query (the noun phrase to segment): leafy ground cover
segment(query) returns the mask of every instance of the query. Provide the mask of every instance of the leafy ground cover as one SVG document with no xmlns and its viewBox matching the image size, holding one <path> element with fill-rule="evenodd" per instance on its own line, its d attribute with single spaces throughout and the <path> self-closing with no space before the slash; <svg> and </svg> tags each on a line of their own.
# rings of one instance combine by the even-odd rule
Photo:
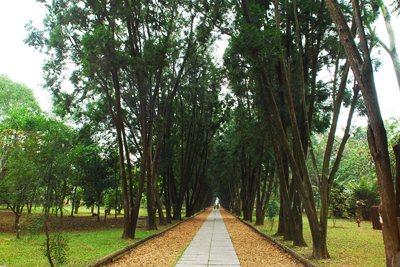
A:
<svg viewBox="0 0 400 267">
<path fill-rule="evenodd" d="M 362 221 L 359 229 L 355 220 L 343 219 L 337 219 L 334 228 L 332 220 L 328 220 L 328 250 L 332 259 L 326 260 L 312 261 L 319 266 L 385 266 L 385 256 L 383 240 L 381 231 L 372 229 L 372 222 L 368 221 Z M 284 241 L 281 236 L 274 236 L 277 230 L 277 217 L 271 231 L 271 222 L 266 219 L 264 226 L 255 226 L 260 230 L 276 239 L 285 245 L 291 248 L 304 257 L 310 258 L 312 253 L 312 243 L 310 230 L 307 219 L 304 215 L 303 217 L 304 231 L 304 237 L 309 247 L 293 247 L 291 241 Z"/>
<path fill-rule="evenodd" d="M 220 211 L 238 257 L 242 267 L 269 266 L 299 267 L 304 265 L 300 263 L 287 253 L 284 252 L 266 239 L 252 230 L 246 225 L 226 211 L 220 207 Z"/>
<path fill-rule="evenodd" d="M 136 240 L 125 240 L 121 239 L 123 221 L 120 215 L 116 221 L 113 215 L 109 216 L 105 223 L 103 216 L 101 222 L 97 222 L 97 217 L 91 217 L 89 210 L 83 209 L 74 219 L 65 215 L 64 222 L 65 231 L 62 233 L 67 240 L 69 249 L 68 254 L 68 263 L 64 266 L 84 266 L 127 245 L 158 232 L 159 232 L 172 225 L 164 226 L 158 226 L 158 231 L 148 231 L 144 228 L 137 228 Z M 16 235 L 12 228 L 14 216 L 11 211 L 7 211 L 2 206 L 0 209 L 0 265 L 21 267 L 26 266 L 49 266 L 48 262 L 45 256 L 44 248 L 45 236 L 41 234 L 31 236 L 27 233 L 23 232 L 20 239 L 16 239 Z M 21 220 L 23 222 L 24 216 Z"/>
</svg>

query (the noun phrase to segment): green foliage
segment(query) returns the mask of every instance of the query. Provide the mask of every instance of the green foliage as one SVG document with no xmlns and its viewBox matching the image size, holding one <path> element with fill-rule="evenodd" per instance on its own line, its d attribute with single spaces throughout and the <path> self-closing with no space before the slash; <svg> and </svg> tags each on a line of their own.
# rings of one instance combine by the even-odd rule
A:
<svg viewBox="0 0 400 267">
<path fill-rule="evenodd" d="M 51 235 L 50 240 L 50 244 L 49 249 L 45 249 L 45 255 L 47 258 L 50 254 L 55 264 L 55 266 L 60 266 L 66 264 L 68 261 L 68 255 L 67 255 L 69 248 L 68 244 L 68 240 L 65 235 L 61 234 L 62 233 L 59 233 Z M 42 245 L 46 247 L 46 244 Z"/>
<path fill-rule="evenodd" d="M 332 186 L 330 197 L 330 201 L 329 206 L 330 204 L 331 217 L 333 222 L 333 226 L 335 227 L 336 221 L 337 218 L 341 218 L 345 217 L 345 212 L 347 211 L 350 204 L 349 201 L 349 195 L 347 191 L 346 192 L 346 187 L 341 184 L 338 184 L 335 180 Z"/>
<path fill-rule="evenodd" d="M 383 241 L 381 231 L 372 230 L 372 222 L 363 221 L 359 229 L 356 222 L 353 219 L 336 219 L 335 227 L 332 226 L 331 219 L 328 220 L 328 230 L 327 241 L 331 258 L 324 260 L 311 260 L 318 266 L 328 266 L 332 267 L 353 266 L 367 267 L 374 266 L 386 266 L 386 261 Z M 261 231 L 273 237 L 279 241 L 304 257 L 309 258 L 312 252 L 312 247 L 297 247 L 293 246 L 291 241 L 284 240 L 283 236 L 274 236 L 277 230 L 278 226 L 277 223 L 272 230 L 267 226 L 257 226 Z M 303 230 L 305 239 L 308 244 L 312 244 L 312 239 L 310 229 L 305 215 L 303 215 L 304 226 Z"/>
<path fill-rule="evenodd" d="M 45 219 L 43 215 L 44 214 L 28 214 L 25 219 L 21 222 L 21 227 L 23 231 L 23 232 L 27 232 L 30 236 L 38 235 L 41 231 L 44 225 L 44 221 Z"/>
<path fill-rule="evenodd" d="M 348 184 L 353 181 L 358 181 L 363 179 L 372 180 L 376 178 L 375 168 L 372 157 L 369 150 L 367 140 L 366 132 L 366 128 L 361 128 L 357 128 L 352 137 L 348 140 L 347 147 L 344 152 L 343 157 L 341 161 L 340 167 L 337 173 L 337 182 L 342 183 Z"/>
<path fill-rule="evenodd" d="M 67 262 L 62 266 L 68 266 L 72 267 L 81 266 L 85 266 L 117 250 L 129 245 L 135 241 L 129 240 L 121 239 L 121 227 L 117 226 L 114 228 L 108 228 L 80 230 L 71 230 L 63 232 L 64 239 L 67 241 Z M 1 264 L 7 266 L 29 267 L 32 266 L 49 266 L 47 259 L 44 257 L 43 244 L 45 241 L 45 236 L 41 234 L 28 237 L 23 235 L 21 239 L 15 239 L 12 234 L 0 232 L 0 238 Z M 161 231 L 172 225 L 166 226 L 159 226 L 159 230 L 155 231 L 148 231 L 144 228 L 138 228 L 136 238 L 139 240 Z M 89 210 L 85 210 L 82 215 L 86 216 L 90 215 Z M 145 216 L 145 211 L 141 210 L 140 216 Z M 174 224 L 180 221 L 173 221 Z"/>
<path fill-rule="evenodd" d="M 278 201 L 274 200 L 270 200 L 267 206 L 267 210 L 266 214 L 268 218 L 271 225 L 271 230 L 273 229 L 274 223 L 274 219 L 278 214 L 279 216 L 280 204 Z"/>
<path fill-rule="evenodd" d="M 371 220 L 371 206 L 375 205 L 379 205 L 380 201 L 378 184 L 376 180 L 361 179 L 357 182 L 351 182 L 348 186 L 352 193 L 348 201 L 350 203 L 348 212 L 354 216 L 362 216 L 364 220 Z"/>
<path fill-rule="evenodd" d="M 398 16 L 399 14 L 400 16 L 400 0 L 393 0 L 392 3 L 393 8 L 393 12 L 396 12 Z"/>
<path fill-rule="evenodd" d="M 34 95 L 32 89 L 28 88 L 26 85 L 12 81 L 7 75 L 1 74 L 0 77 L 0 120 L 2 120 L 1 116 L 8 113 L 12 109 L 19 105 L 22 106 L 27 106 L 35 110 L 41 110 Z"/>
</svg>

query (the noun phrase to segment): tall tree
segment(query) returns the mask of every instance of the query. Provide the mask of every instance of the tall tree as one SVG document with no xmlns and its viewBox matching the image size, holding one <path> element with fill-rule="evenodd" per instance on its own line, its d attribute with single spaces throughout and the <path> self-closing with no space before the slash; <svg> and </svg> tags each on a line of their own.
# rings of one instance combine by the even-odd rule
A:
<svg viewBox="0 0 400 267">
<path fill-rule="evenodd" d="M 384 18 L 385 24 L 389 39 L 389 45 L 385 44 L 376 34 L 371 28 L 370 23 L 366 20 L 366 26 L 368 27 L 370 35 L 381 45 L 390 56 L 392 61 L 395 73 L 397 80 L 397 84 L 400 91 L 400 61 L 396 47 L 396 42 L 395 33 L 391 21 L 391 15 L 387 7 L 382 0 L 379 0 L 375 2 L 378 4 Z"/>
<path fill-rule="evenodd" d="M 183 1 L 174 1 L 170 2 L 160 1 L 151 2 L 145 1 L 80 1 L 76 0 L 64 1 L 54 0 L 51 5 L 47 5 L 49 13 L 45 22 L 45 32 L 38 31 L 32 25 L 28 26 L 30 34 L 26 42 L 39 48 L 44 48 L 50 59 L 44 67 L 47 82 L 46 86 L 51 89 L 58 106 L 71 112 L 80 113 L 95 102 L 105 110 L 109 121 L 112 121 L 118 142 L 124 204 L 124 238 L 133 238 L 143 191 L 145 183 L 148 208 L 149 228 L 155 229 L 155 203 L 161 211 L 160 199 L 155 192 L 157 181 L 157 168 L 162 146 L 162 139 L 171 110 L 172 104 L 187 69 L 187 61 L 189 56 L 201 48 L 210 45 L 212 25 L 207 17 L 195 12 L 195 3 Z M 66 94 L 61 87 L 64 68 L 72 61 L 75 69 L 70 78 L 76 88 L 73 94 Z M 131 157 L 132 153 L 140 159 L 140 172 L 136 196 L 133 191 L 132 162 Z"/>
<path fill-rule="evenodd" d="M 345 49 L 350 65 L 363 96 L 367 112 L 368 120 L 368 141 L 370 150 L 375 163 L 381 199 L 380 212 L 384 223 L 383 234 L 383 238 L 385 246 L 386 262 L 386 266 L 396 266 L 400 264 L 399 255 L 400 242 L 396 216 L 396 204 L 393 180 L 390 166 L 390 162 L 386 132 L 383 122 L 381 114 L 375 86 L 369 47 L 365 33 L 361 13 L 360 3 L 356 0 L 352 1 L 355 22 L 360 38 L 360 46 L 357 45 L 349 28 L 340 6 L 335 0 L 328 0 L 326 3 L 332 18 L 340 35 L 340 39 Z"/>
</svg>

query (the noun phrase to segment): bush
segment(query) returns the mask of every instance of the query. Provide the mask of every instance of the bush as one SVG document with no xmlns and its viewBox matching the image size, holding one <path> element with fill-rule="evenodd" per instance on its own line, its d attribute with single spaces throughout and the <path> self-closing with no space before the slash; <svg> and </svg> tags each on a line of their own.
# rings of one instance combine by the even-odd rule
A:
<svg viewBox="0 0 400 267">
<path fill-rule="evenodd" d="M 344 214 L 347 209 L 348 209 L 349 205 L 348 201 L 349 195 L 346 191 L 346 190 L 345 186 L 336 182 L 334 182 L 334 183 L 331 190 L 330 199 L 330 205 L 331 213 L 333 218 L 341 218 L 345 217 Z"/>
<path fill-rule="evenodd" d="M 31 236 L 39 234 L 42 229 L 44 225 L 44 215 L 42 214 L 28 214 L 28 215 L 21 223 L 21 228 L 23 232 L 26 232 Z"/>
<path fill-rule="evenodd" d="M 349 198 L 349 207 L 348 212 L 354 216 L 361 216 L 365 220 L 371 220 L 371 206 L 378 205 L 380 204 L 379 191 L 377 181 L 373 180 L 367 180 L 363 178 L 357 183 L 353 183 L 355 182 L 350 183 L 349 188 L 352 193 Z"/>
<path fill-rule="evenodd" d="M 67 253 L 69 249 L 68 245 L 68 241 L 65 236 L 59 233 L 55 234 L 53 234 L 50 238 L 50 243 L 49 250 L 45 249 L 45 256 L 48 257 L 50 252 L 51 258 L 55 264 L 55 266 L 59 266 L 64 264 L 67 263 L 68 258 L 67 257 Z M 47 247 L 45 242 L 44 246 Z"/>
<path fill-rule="evenodd" d="M 280 208 L 279 203 L 279 202 L 275 200 L 270 200 L 267 207 L 267 211 L 266 214 L 268 218 L 271 225 L 271 229 L 273 228 L 274 224 L 274 217 L 276 217 L 279 213 Z"/>
</svg>

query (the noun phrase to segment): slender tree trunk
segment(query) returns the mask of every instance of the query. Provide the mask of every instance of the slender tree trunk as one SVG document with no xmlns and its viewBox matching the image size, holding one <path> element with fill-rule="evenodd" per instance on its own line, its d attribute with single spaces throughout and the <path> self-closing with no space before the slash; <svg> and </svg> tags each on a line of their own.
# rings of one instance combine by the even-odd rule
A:
<svg viewBox="0 0 400 267">
<path fill-rule="evenodd" d="M 398 87 L 400 90 L 400 62 L 396 47 L 395 33 L 392 26 L 391 21 L 391 16 L 382 0 L 377 0 L 379 1 L 376 1 L 380 7 L 381 10 L 385 21 L 385 24 L 387 31 L 389 39 L 389 46 L 385 45 L 373 32 L 373 34 L 378 41 L 391 57 L 395 72 L 397 80 Z"/>
<path fill-rule="evenodd" d="M 166 212 L 166 219 L 168 224 L 172 223 L 171 208 L 170 191 L 167 180 L 167 175 L 165 172 L 163 176 L 164 195 L 164 196 Z"/>
<path fill-rule="evenodd" d="M 131 221 L 131 199 L 129 196 L 129 191 L 127 178 L 125 168 L 124 145 L 123 135 L 122 131 L 123 127 L 123 120 L 121 110 L 121 94 L 120 89 L 119 78 L 117 70 L 112 70 L 112 76 L 115 93 L 115 108 L 114 106 L 114 102 L 110 95 L 109 89 L 107 85 L 107 81 L 103 80 L 101 75 L 97 74 L 103 83 L 103 88 L 106 94 L 109 105 L 109 109 L 113 119 L 117 132 L 117 137 L 119 153 L 119 163 L 120 173 L 122 180 L 122 190 L 124 213 L 124 222 L 122 238 L 127 239 L 134 238 L 135 228 Z M 114 116 L 114 107 L 116 111 L 116 116 Z"/>
<path fill-rule="evenodd" d="M 177 192 L 175 181 L 175 177 L 174 175 L 173 168 L 169 163 L 168 170 L 168 181 L 171 198 L 173 211 L 173 220 L 182 220 L 181 213 L 181 205 L 178 197 Z"/>
<path fill-rule="evenodd" d="M 147 207 L 148 217 L 147 230 L 155 230 L 157 229 L 156 222 L 156 213 L 154 188 L 154 185 L 152 179 L 153 178 L 150 172 L 147 175 L 146 195 L 147 201 Z"/>
<path fill-rule="evenodd" d="M 50 240 L 50 236 L 48 226 L 48 216 L 47 214 L 45 220 L 45 224 L 46 242 L 46 251 L 47 251 L 46 255 L 48 259 L 50 266 L 53 267 L 55 266 L 53 262 L 52 256 L 51 255 Z"/>
<path fill-rule="evenodd" d="M 358 1 L 353 1 L 354 16 L 360 37 L 360 45 L 361 55 L 359 49 L 355 43 L 339 5 L 335 0 L 327 0 L 326 3 L 329 11 L 339 33 L 342 44 L 343 44 L 356 80 L 361 88 L 362 93 L 367 111 L 368 119 L 368 141 L 371 153 L 375 163 L 376 170 L 381 199 L 380 212 L 384 225 L 382 233 L 385 246 L 386 260 L 387 266 L 398 266 L 400 263 L 399 244 L 399 233 L 396 215 L 396 202 L 390 164 L 386 132 L 381 115 L 374 81 L 372 65 L 369 55 L 369 49 L 364 32 L 359 5 Z"/>
<path fill-rule="evenodd" d="M 146 177 L 146 160 L 142 160 L 141 162 L 139 179 L 139 183 L 138 188 L 136 194 L 135 202 L 133 207 L 132 220 L 132 224 L 134 225 L 133 232 L 133 236 L 135 236 L 135 233 L 137 221 L 139 216 L 140 206 L 145 181 Z M 148 150 L 147 152 L 147 147 L 144 146 L 142 158 L 145 159 L 147 156 Z"/>
<path fill-rule="evenodd" d="M 261 180 L 262 179 L 258 179 L 258 183 L 256 189 L 256 220 L 255 225 L 264 225 L 264 221 L 265 213 L 263 213 L 263 197 L 261 192 L 265 192 L 266 179 L 264 179 L 263 184 Z M 268 160 L 267 158 L 266 168 L 268 171 L 269 164 Z M 268 175 L 264 176 L 267 177 L 267 176 Z M 262 186 L 262 190 L 261 188 Z"/>
<path fill-rule="evenodd" d="M 156 200 L 157 198 L 156 204 L 158 212 L 159 220 L 159 225 L 167 225 L 167 221 L 164 215 L 162 207 L 162 203 L 158 190 L 158 188 L 155 188 Z"/>
<path fill-rule="evenodd" d="M 75 209 L 76 198 L 77 190 L 78 186 L 75 186 L 74 189 L 73 198 L 72 196 L 71 211 L 71 215 L 69 216 L 73 217 L 74 207 Z"/>
<path fill-rule="evenodd" d="M 396 162 L 395 163 L 395 175 L 396 197 L 396 216 L 399 217 L 400 217 L 400 138 L 397 143 L 393 148 L 394 153 Z"/>
<path fill-rule="evenodd" d="M 97 209 L 97 222 L 100 222 L 100 216 L 101 218 L 100 209 L 100 205 L 98 202 Z"/>
<path fill-rule="evenodd" d="M 118 200 L 118 189 L 119 185 L 118 181 L 118 177 L 116 174 L 116 179 L 117 183 L 116 181 L 115 193 L 115 197 L 114 208 L 115 212 L 114 219 L 117 220 L 117 216 Z"/>
</svg>

